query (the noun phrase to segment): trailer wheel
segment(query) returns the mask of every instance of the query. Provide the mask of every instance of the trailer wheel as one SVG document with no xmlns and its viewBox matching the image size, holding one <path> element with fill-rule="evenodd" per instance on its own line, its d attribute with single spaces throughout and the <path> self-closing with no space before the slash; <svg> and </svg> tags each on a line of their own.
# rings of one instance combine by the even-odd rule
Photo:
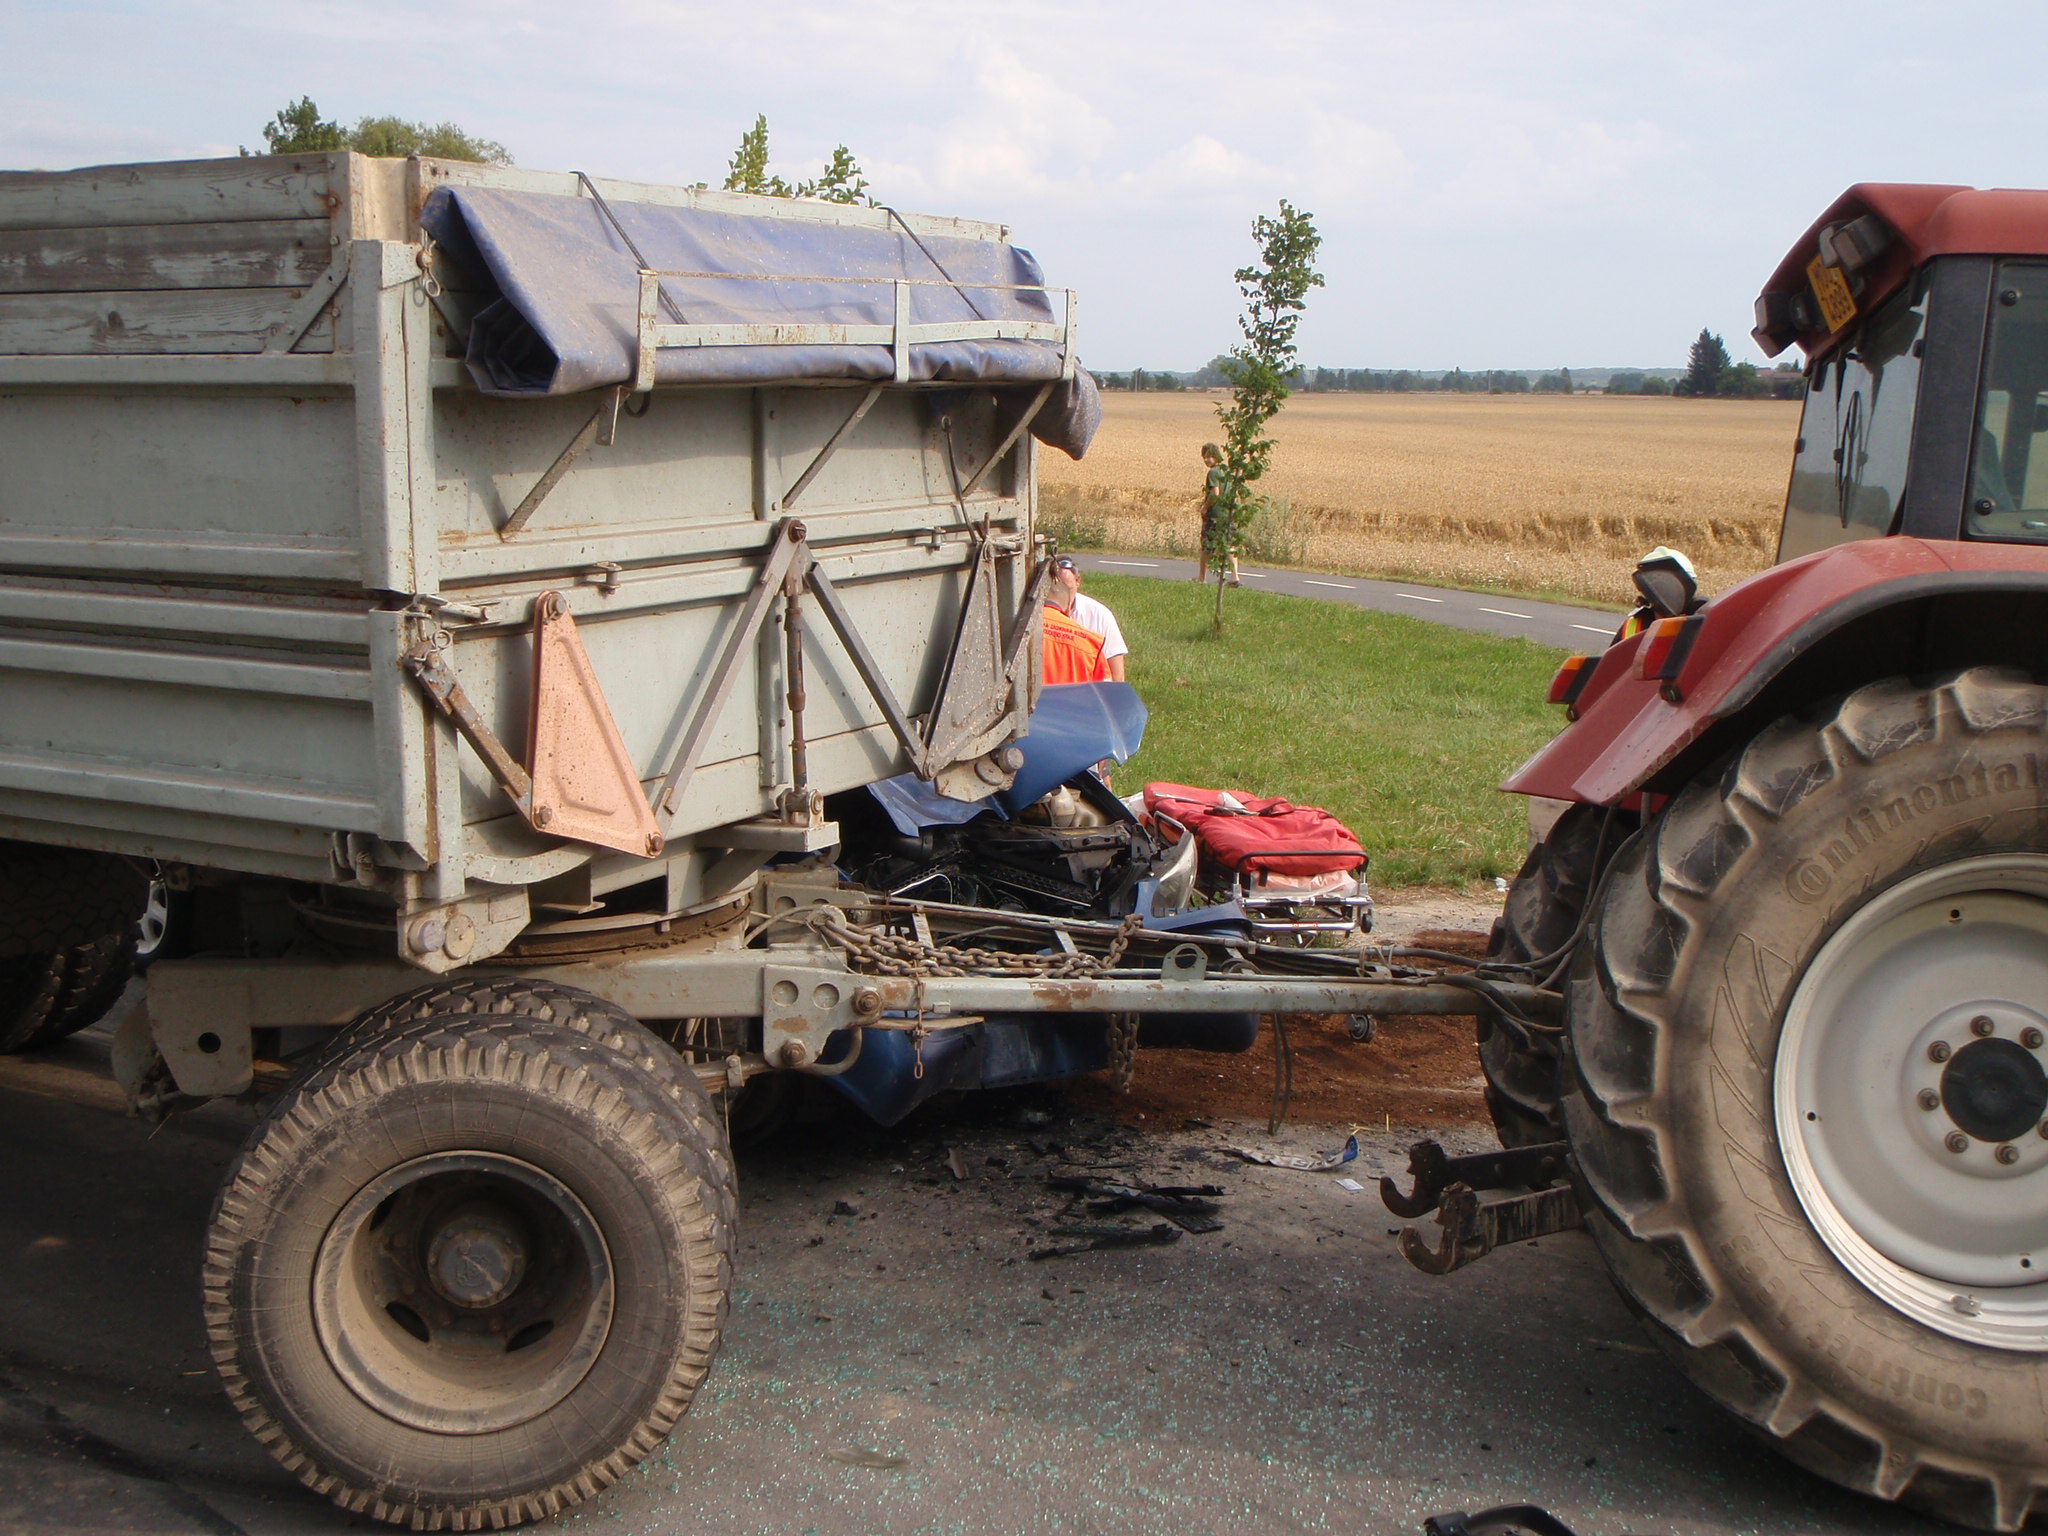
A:
<svg viewBox="0 0 2048 1536">
<path fill-rule="evenodd" d="M 54 952 L 0 961 L 0 1053 L 18 1052 L 47 1046 L 95 1023 L 114 1006 L 133 971 L 135 931 L 125 930 Z"/>
<path fill-rule="evenodd" d="M 1627 834 L 1612 823 L 1615 814 L 1597 805 L 1572 805 L 1558 819 L 1547 835 L 1530 850 L 1492 930 L 1486 956 L 1489 962 L 1526 962 L 1557 954 L 1576 934 L 1602 863 Z M 1486 1080 L 1485 1100 L 1502 1144 L 1511 1148 L 1554 1142 L 1564 1137 L 1559 1102 L 1559 1048 L 1553 1037 L 1525 1038 L 1484 1014 L 1478 1021 L 1479 1053 Z M 1540 985 L 1546 975 L 1529 973 L 1526 979 Z M 1556 965 L 1565 966 L 1569 959 L 1560 954 Z"/>
<path fill-rule="evenodd" d="M 450 1015 L 503 1016 L 539 1020 L 580 1033 L 628 1058 L 664 1089 L 696 1127 L 697 1140 L 712 1149 L 730 1175 L 731 1156 L 719 1114 L 692 1067 L 671 1048 L 624 1009 L 588 991 L 542 979 L 510 974 L 428 985 L 394 998 L 363 1014 L 336 1043 L 335 1049 L 351 1049 L 365 1034 L 402 1027 L 425 1018 Z"/>
<path fill-rule="evenodd" d="M 1763 732 L 1722 771 L 1693 783 L 1614 862 L 1570 983 L 1567 1123 L 1591 1230 L 1621 1289 L 1692 1380 L 1806 1467 L 1845 1486 L 1968 1525 L 2014 1531 L 2048 1496 L 2048 942 L 2048 690 L 2016 671 L 1981 667 L 1920 685 L 1898 678 L 1867 686 L 1808 718 L 1786 718 Z"/>
<path fill-rule="evenodd" d="M 598 1493 L 659 1444 L 686 1410 L 710 1368 L 728 1307 L 733 1236 L 731 1175 L 696 1117 L 636 1063 L 578 1031 L 537 1017 L 437 1015 L 359 1036 L 274 1102 L 231 1168 L 215 1209 L 204 1272 L 205 1315 L 212 1355 L 243 1422 L 304 1483 L 347 1509 L 429 1530 L 497 1527 L 549 1516 Z"/>
</svg>

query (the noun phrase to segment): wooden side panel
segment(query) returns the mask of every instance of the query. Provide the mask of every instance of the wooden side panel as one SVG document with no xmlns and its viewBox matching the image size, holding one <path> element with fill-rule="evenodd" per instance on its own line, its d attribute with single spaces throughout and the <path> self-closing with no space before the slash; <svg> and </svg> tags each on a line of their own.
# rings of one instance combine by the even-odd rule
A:
<svg viewBox="0 0 2048 1536">
<path fill-rule="evenodd" d="M 335 254 L 327 219 L 305 219 L 0 231 L 0 294 L 61 293 L 166 289 L 305 286 L 318 277 Z"/>
<path fill-rule="evenodd" d="M 58 294 L 0 294 L 0 354 L 113 354 L 261 352 L 270 326 L 284 322 L 305 291 L 291 288 L 228 288 Z M 334 326 L 331 311 L 315 322 L 295 349 L 304 352 L 333 350 Z"/>
<path fill-rule="evenodd" d="M 88 168 L 66 173 L 0 172 L 0 230 L 324 218 L 338 205 L 346 155 L 270 156 Z"/>
</svg>

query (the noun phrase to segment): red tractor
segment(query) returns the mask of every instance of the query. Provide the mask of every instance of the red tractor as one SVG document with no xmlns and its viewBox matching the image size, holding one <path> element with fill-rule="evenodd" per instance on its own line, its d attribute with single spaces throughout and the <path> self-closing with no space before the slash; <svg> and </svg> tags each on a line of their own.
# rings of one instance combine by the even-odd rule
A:
<svg viewBox="0 0 2048 1536">
<path fill-rule="evenodd" d="M 1564 991 L 1563 1028 L 1499 1016 L 1481 1025 L 1491 1108 L 1509 1148 L 1567 1141 L 1582 1215 L 1623 1294 L 1690 1378 L 1799 1463 L 1843 1485 L 1972 1526 L 2011 1531 L 2048 1506 L 2048 680 L 2048 192 L 1859 184 L 1797 242 L 1758 298 L 1756 336 L 1767 353 L 1802 347 L 1808 383 L 1775 567 L 1701 605 L 1671 563 L 1639 574 L 1649 622 L 1597 657 L 1569 661 L 1552 689 L 1572 723 L 1505 786 L 1570 804 L 1522 870 L 1493 939 L 1492 965 Z"/>
</svg>

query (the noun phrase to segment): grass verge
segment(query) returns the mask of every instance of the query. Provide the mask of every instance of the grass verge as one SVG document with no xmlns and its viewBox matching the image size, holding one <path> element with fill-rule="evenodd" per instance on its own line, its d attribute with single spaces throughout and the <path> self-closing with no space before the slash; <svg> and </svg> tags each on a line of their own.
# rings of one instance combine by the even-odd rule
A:
<svg viewBox="0 0 2048 1536">
<path fill-rule="evenodd" d="M 1116 776 L 1120 793 L 1156 779 L 1242 790 L 1325 806 L 1354 830 L 1372 856 L 1371 876 L 1377 886 L 1466 885 L 1516 871 L 1527 847 L 1526 802 L 1497 792 L 1497 782 L 1563 725 L 1560 714 L 1541 700 L 1562 653 L 1536 644 L 1305 599 L 1244 590 L 1227 593 L 1225 634 L 1211 634 L 1214 587 L 1144 578 L 1090 575 L 1086 590 L 1114 609 L 1132 649 L 1128 676 L 1151 710 L 1143 750 Z"/>
</svg>

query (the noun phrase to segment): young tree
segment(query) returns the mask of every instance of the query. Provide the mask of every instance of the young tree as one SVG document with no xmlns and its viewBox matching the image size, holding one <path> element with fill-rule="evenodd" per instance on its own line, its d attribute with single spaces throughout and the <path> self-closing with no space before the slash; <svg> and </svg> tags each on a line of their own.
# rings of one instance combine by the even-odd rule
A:
<svg viewBox="0 0 2048 1536">
<path fill-rule="evenodd" d="M 728 167 L 724 190 L 783 197 L 792 196 L 792 190 L 787 182 L 768 171 L 768 125 L 764 114 L 759 114 L 753 127 L 744 133 Z"/>
<path fill-rule="evenodd" d="M 449 120 L 433 124 L 386 116 L 361 118 L 350 134 L 350 147 L 366 155 L 396 157 L 422 156 L 498 165 L 511 165 L 512 157 L 501 143 L 470 134 Z"/>
<path fill-rule="evenodd" d="M 278 154 L 321 152 L 349 148 L 348 133 L 337 123 L 321 119 L 317 107 L 308 95 L 280 110 L 272 122 L 263 126 L 262 133 L 269 153 Z"/>
<path fill-rule="evenodd" d="M 875 206 L 862 170 L 846 146 L 839 145 L 817 178 L 792 184 L 769 170 L 769 141 L 766 114 L 758 114 L 754 126 L 745 132 L 729 164 L 724 190 L 782 197 L 811 197 L 830 202 Z"/>
<path fill-rule="evenodd" d="M 1247 305 L 1239 321 L 1242 340 L 1228 355 L 1227 373 L 1233 390 L 1229 401 L 1218 405 L 1226 483 L 1209 530 L 1209 560 L 1216 569 L 1218 583 L 1214 627 L 1221 634 L 1224 592 L 1230 578 L 1231 552 L 1265 501 L 1251 489 L 1268 468 L 1274 444 L 1264 429 L 1288 397 L 1287 379 L 1296 364 L 1296 330 L 1308 293 L 1325 282 L 1313 265 L 1322 240 L 1310 215 L 1281 200 L 1278 218 L 1260 215 L 1253 220 L 1252 236 L 1261 256 L 1258 264 L 1239 268 L 1233 276 Z"/>
<path fill-rule="evenodd" d="M 262 131 L 269 153 L 282 154 L 350 150 L 370 156 L 395 157 L 425 156 L 502 165 L 512 164 L 512 157 L 502 144 L 469 134 L 451 121 L 429 124 L 389 116 L 360 118 L 353 129 L 344 129 L 339 123 L 323 120 L 311 97 L 303 97 L 278 112 Z"/>
<path fill-rule="evenodd" d="M 1720 392 L 1722 377 L 1729 369 L 1731 360 L 1722 339 L 1704 328 L 1690 349 L 1687 371 L 1674 390 L 1677 394 L 1695 397 L 1712 397 Z"/>
</svg>

